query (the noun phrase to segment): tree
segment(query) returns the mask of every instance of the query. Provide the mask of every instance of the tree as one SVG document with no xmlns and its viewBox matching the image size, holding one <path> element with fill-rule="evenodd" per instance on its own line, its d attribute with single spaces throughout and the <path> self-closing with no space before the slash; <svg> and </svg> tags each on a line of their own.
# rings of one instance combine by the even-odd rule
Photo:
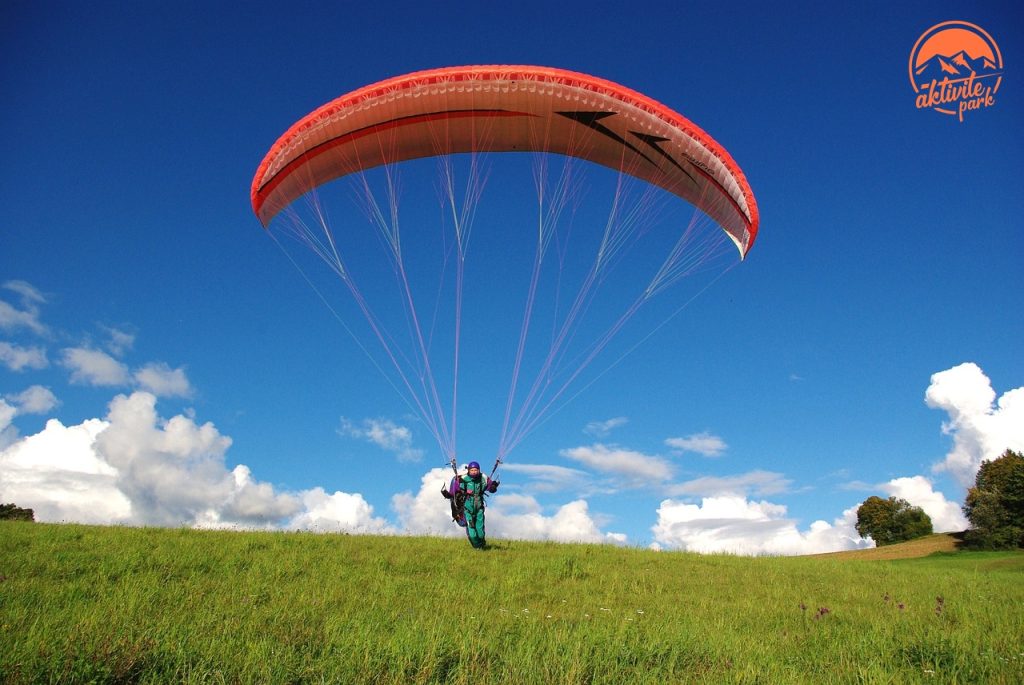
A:
<svg viewBox="0 0 1024 685">
<path fill-rule="evenodd" d="M 858 509 L 856 529 L 862 537 L 871 537 L 879 547 L 916 538 L 933 533 L 931 518 L 920 507 L 912 506 L 906 500 L 891 496 L 887 500 L 873 495 L 863 502 Z"/>
<path fill-rule="evenodd" d="M 983 462 L 976 476 L 975 486 L 968 490 L 963 510 L 972 525 L 964 538 L 969 546 L 989 549 L 1024 547 L 1024 455 L 1008 449 L 997 459 Z"/>
<path fill-rule="evenodd" d="M 34 521 L 34 511 L 30 508 L 21 508 L 12 503 L 8 504 L 0 504 L 0 520 L 13 520 Z"/>
</svg>

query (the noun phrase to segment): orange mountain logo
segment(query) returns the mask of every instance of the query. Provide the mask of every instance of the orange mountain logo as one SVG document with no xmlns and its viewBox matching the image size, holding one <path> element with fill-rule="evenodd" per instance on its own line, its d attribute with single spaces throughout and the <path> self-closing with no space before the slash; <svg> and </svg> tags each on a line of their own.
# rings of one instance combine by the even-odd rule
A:
<svg viewBox="0 0 1024 685">
<path fill-rule="evenodd" d="M 929 109 L 948 115 L 957 116 L 962 123 L 966 114 L 995 105 L 995 95 L 1001 84 L 1003 69 L 1002 55 L 994 39 L 979 26 L 963 21 L 949 21 L 932 26 L 922 34 L 911 51 L 909 62 L 909 77 L 916 95 L 916 108 Z"/>
</svg>

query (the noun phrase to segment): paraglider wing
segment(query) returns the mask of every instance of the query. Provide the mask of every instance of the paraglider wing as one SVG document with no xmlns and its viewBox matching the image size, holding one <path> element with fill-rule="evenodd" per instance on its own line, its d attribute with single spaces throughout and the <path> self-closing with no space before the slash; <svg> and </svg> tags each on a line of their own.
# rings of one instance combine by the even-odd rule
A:
<svg viewBox="0 0 1024 685">
<path fill-rule="evenodd" d="M 731 156 L 705 132 L 679 114 L 652 99 L 610 81 L 566 70 L 528 66 L 470 66 L 429 70 L 389 79 L 349 93 L 319 108 L 295 124 L 275 143 L 257 170 L 251 189 L 252 208 L 264 226 L 299 196 L 331 180 L 385 164 L 452 153 L 526 151 L 558 153 L 584 159 L 650 182 L 692 203 L 725 229 L 744 258 L 756 239 L 759 214 L 750 186 Z"/>
</svg>

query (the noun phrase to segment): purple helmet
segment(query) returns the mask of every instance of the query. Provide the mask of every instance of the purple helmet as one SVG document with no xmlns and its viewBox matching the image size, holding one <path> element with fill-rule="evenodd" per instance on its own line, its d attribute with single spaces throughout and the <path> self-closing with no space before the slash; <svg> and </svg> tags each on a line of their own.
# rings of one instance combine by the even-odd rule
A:
<svg viewBox="0 0 1024 685">
<path fill-rule="evenodd" d="M 467 469 L 474 469 L 474 468 L 478 470 L 480 469 L 480 465 L 477 461 L 472 461 L 468 463 Z"/>
</svg>

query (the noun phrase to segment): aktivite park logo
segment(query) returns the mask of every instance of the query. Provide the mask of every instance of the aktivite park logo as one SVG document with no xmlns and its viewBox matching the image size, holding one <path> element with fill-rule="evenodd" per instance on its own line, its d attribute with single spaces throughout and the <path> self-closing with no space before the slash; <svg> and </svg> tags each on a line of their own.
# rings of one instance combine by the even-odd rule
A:
<svg viewBox="0 0 1024 685">
<path fill-rule="evenodd" d="M 1002 78 L 1003 64 L 1001 53 L 993 38 L 977 25 L 962 21 L 949 21 L 932 26 L 922 34 L 911 51 L 909 62 L 909 76 L 916 95 L 916 108 L 921 109 L 929 108 L 943 114 L 957 116 L 962 123 L 965 113 L 992 106 Z"/>
</svg>

